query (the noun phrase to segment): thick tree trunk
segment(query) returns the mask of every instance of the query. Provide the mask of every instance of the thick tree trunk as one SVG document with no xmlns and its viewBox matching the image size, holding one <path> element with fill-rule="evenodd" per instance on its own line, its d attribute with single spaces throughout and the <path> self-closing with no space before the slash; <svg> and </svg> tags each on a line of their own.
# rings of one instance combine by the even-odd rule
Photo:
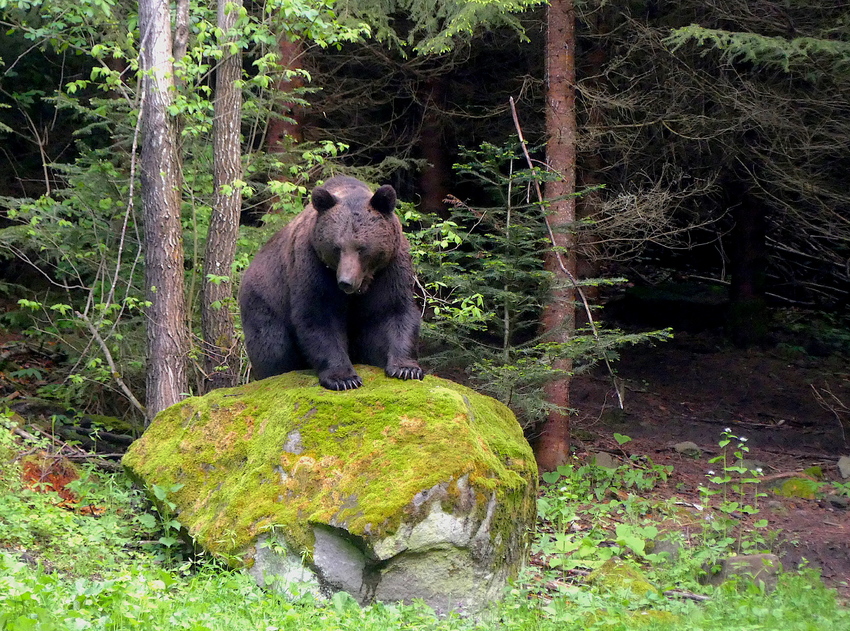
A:
<svg viewBox="0 0 850 631">
<path fill-rule="evenodd" d="M 148 356 L 146 406 L 150 420 L 160 411 L 179 401 L 187 389 L 187 339 L 184 292 L 184 260 L 180 211 L 181 203 L 181 176 L 175 120 L 167 111 L 173 101 L 174 81 L 169 3 L 165 0 L 141 0 L 139 4 L 139 23 L 141 35 L 142 105 L 141 193 L 144 219 L 145 279 L 147 300 L 152 304 L 147 310 L 148 328 Z"/>
<path fill-rule="evenodd" d="M 572 0 L 551 0 L 547 15 L 547 41 L 546 45 L 547 85 L 546 129 L 548 138 L 547 159 L 549 167 L 560 175 L 562 179 L 546 184 L 546 197 L 550 202 L 549 222 L 555 246 L 546 256 L 545 268 L 553 274 L 553 288 L 543 314 L 542 325 L 547 339 L 556 342 L 567 342 L 573 333 L 575 325 L 575 291 L 571 282 L 575 277 L 575 257 L 572 234 L 568 231 L 575 220 L 575 200 L 572 196 L 575 190 L 576 132 L 575 103 L 575 14 Z M 549 413 L 536 446 L 537 463 L 541 471 L 551 471 L 567 461 L 569 454 L 569 417 L 566 409 L 569 405 L 569 377 L 565 376 L 550 383 L 546 389 L 547 400 L 560 408 Z M 557 360 L 555 367 L 566 372 L 572 371 L 572 362 L 567 357 Z"/>
<path fill-rule="evenodd" d="M 274 108 L 276 115 L 269 120 L 266 141 L 266 150 L 270 153 L 286 153 L 291 150 L 293 142 L 297 143 L 303 141 L 303 134 L 301 125 L 304 113 L 302 107 L 287 100 L 287 95 L 304 87 L 304 80 L 299 74 L 290 78 L 283 77 L 278 83 L 275 90 L 275 101 Z M 284 37 L 279 41 L 280 64 L 283 69 L 295 71 L 301 69 L 304 50 L 303 44 L 300 40 L 292 41 Z"/>
<path fill-rule="evenodd" d="M 733 185 L 732 191 L 727 191 L 730 202 L 733 206 L 732 214 L 735 224 L 731 234 L 732 240 L 730 263 L 731 278 L 729 311 L 727 318 L 727 328 L 730 337 L 735 344 L 742 347 L 757 346 L 765 343 L 768 337 L 769 315 L 765 298 L 766 284 L 767 252 L 766 233 L 767 225 L 764 205 L 748 193 L 745 185 Z"/>
<path fill-rule="evenodd" d="M 214 109 L 214 199 L 205 253 L 202 305 L 202 325 L 205 367 L 204 390 L 237 385 L 238 377 L 239 355 L 236 349 L 235 332 L 231 308 L 233 296 L 232 268 L 235 256 L 241 207 L 241 188 L 235 183 L 242 178 L 241 157 L 241 126 L 242 92 L 240 83 L 242 62 L 240 53 L 231 54 L 224 43 L 224 54 L 216 72 L 216 87 Z M 225 34 L 235 26 L 242 5 L 240 0 L 218 0 L 218 26 Z"/>
<path fill-rule="evenodd" d="M 445 219 L 448 215 L 445 200 L 449 193 L 449 184 L 452 174 L 451 165 L 452 161 L 448 151 L 444 118 L 440 111 L 444 105 L 447 79 L 444 75 L 430 77 L 423 87 L 423 118 L 419 138 L 419 152 L 427 163 L 420 176 L 420 185 L 422 193 L 420 207 L 423 213 L 435 213 Z"/>
</svg>

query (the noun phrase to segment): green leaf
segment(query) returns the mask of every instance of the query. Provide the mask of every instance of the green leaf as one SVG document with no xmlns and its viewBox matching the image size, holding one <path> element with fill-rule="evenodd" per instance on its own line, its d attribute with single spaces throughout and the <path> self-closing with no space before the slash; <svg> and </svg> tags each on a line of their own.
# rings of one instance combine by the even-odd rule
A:
<svg viewBox="0 0 850 631">
<path fill-rule="evenodd" d="M 561 474 L 556 471 L 551 472 L 546 472 L 541 475 L 542 480 L 549 484 L 553 484 L 557 482 L 561 478 Z"/>
</svg>

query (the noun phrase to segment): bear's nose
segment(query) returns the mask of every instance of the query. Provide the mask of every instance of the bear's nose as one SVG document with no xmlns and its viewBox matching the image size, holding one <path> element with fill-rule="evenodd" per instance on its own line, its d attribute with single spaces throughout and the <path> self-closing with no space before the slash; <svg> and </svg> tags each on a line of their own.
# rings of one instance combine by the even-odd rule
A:
<svg viewBox="0 0 850 631">
<path fill-rule="evenodd" d="M 347 294 L 353 294 L 357 292 L 358 288 L 352 283 L 345 280 L 338 280 L 338 286 L 341 290 Z"/>
</svg>

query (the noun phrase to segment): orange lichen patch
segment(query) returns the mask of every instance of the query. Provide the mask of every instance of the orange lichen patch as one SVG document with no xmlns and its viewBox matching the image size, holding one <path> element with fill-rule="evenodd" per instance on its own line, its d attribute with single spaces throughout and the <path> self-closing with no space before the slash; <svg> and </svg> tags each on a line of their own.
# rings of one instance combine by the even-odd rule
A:
<svg viewBox="0 0 850 631">
<path fill-rule="evenodd" d="M 425 423 L 422 419 L 416 418 L 410 418 L 406 416 L 402 416 L 400 420 L 401 428 L 409 432 L 413 433 L 421 431 L 424 427 Z"/>
<path fill-rule="evenodd" d="M 78 502 L 78 497 L 66 485 L 80 478 L 79 474 L 74 464 L 64 458 L 51 455 L 45 452 L 40 453 L 25 457 L 22 463 L 22 481 L 28 488 L 40 492 L 55 492 L 65 503 L 74 504 Z"/>
</svg>

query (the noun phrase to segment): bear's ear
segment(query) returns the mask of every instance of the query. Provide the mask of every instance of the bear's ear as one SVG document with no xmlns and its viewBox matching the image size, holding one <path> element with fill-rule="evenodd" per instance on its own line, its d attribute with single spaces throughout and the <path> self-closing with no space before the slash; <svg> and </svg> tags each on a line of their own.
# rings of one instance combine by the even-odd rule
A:
<svg viewBox="0 0 850 631">
<path fill-rule="evenodd" d="M 323 188 L 317 187 L 312 191 L 311 200 L 312 206 L 320 213 L 325 212 L 337 204 L 337 200 L 330 192 Z"/>
<path fill-rule="evenodd" d="M 376 191 L 370 201 L 370 205 L 384 215 L 388 215 L 392 214 L 396 206 L 397 197 L 394 188 L 389 185 L 383 185 Z"/>
</svg>

